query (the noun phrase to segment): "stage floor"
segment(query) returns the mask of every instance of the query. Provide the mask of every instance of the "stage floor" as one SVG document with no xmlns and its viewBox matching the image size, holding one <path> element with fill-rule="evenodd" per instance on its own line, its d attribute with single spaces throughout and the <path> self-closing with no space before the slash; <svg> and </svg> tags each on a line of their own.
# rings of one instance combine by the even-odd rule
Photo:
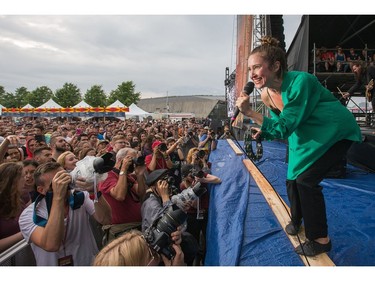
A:
<svg viewBox="0 0 375 281">
<path fill-rule="evenodd" d="M 292 245 L 276 218 L 255 182 L 242 162 L 245 156 L 236 156 L 226 140 L 219 140 L 217 149 L 211 153 L 210 158 L 212 165 L 212 174 L 219 176 L 222 180 L 222 184 L 210 186 L 210 197 L 209 218 L 207 234 L 207 252 L 205 265 L 210 266 L 304 266 L 301 258 L 295 253 Z M 348 164 L 345 178 L 339 179 L 325 179 L 322 184 L 326 202 L 329 233 L 332 241 L 333 249 L 327 254 L 336 266 L 375 266 L 375 174 Z M 274 142 L 263 142 L 264 154 L 261 160 L 255 163 L 260 170 L 284 201 L 288 204 L 285 186 L 287 165 L 286 160 L 286 143 Z M 364 134 L 372 131 L 367 129 Z"/>
</svg>

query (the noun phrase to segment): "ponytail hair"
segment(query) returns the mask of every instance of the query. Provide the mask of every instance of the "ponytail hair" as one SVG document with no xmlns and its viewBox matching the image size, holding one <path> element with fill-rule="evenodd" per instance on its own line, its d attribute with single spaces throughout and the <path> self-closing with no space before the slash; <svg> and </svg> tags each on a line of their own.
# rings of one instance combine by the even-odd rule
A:
<svg viewBox="0 0 375 281">
<path fill-rule="evenodd" d="M 287 73 L 287 63 L 286 54 L 284 50 L 280 47 L 279 46 L 279 40 L 270 36 L 265 36 L 260 39 L 261 45 L 255 48 L 251 51 L 250 55 L 257 54 L 259 54 L 262 58 L 268 62 L 270 67 L 274 66 L 275 62 L 279 62 L 280 63 L 280 67 L 278 72 L 277 73 L 277 78 L 281 78 L 286 71 Z"/>
</svg>

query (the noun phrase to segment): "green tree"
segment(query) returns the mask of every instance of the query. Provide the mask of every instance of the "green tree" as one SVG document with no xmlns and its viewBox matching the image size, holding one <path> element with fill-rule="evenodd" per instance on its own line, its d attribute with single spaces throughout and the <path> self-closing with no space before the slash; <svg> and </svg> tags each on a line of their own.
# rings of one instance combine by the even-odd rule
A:
<svg viewBox="0 0 375 281">
<path fill-rule="evenodd" d="M 2 94 L 1 95 L 1 105 L 7 108 L 17 107 L 17 102 L 16 104 L 15 96 L 11 93 L 7 92 Z"/>
<path fill-rule="evenodd" d="M 84 101 L 90 105 L 94 107 L 104 107 L 106 104 L 107 97 L 101 85 L 94 85 L 89 89 L 87 90 L 85 95 L 84 96 Z"/>
<path fill-rule="evenodd" d="M 25 106 L 27 102 L 26 103 L 26 98 L 29 94 L 29 92 L 26 87 L 20 87 L 15 90 L 14 97 L 15 107 L 21 107 Z"/>
<path fill-rule="evenodd" d="M 4 87 L 0 85 L 0 104 L 4 106 L 5 96 L 6 93 Z"/>
<path fill-rule="evenodd" d="M 33 106 L 34 107 L 38 107 L 45 103 L 46 102 L 51 98 L 52 98 L 53 94 L 52 90 L 46 86 L 42 86 L 40 87 L 39 87 L 29 93 L 26 98 L 26 102 Z"/>
<path fill-rule="evenodd" d="M 121 84 L 120 84 L 116 90 L 111 91 L 111 92 L 108 99 L 107 104 L 108 105 L 118 100 L 127 106 L 129 106 L 133 103 L 137 103 L 140 99 L 141 92 L 135 92 L 135 86 L 132 81 L 128 81 Z"/>
<path fill-rule="evenodd" d="M 56 102 L 63 107 L 71 107 L 75 105 L 81 101 L 81 96 L 79 88 L 75 85 L 71 83 L 65 83 L 61 89 L 57 89 L 54 96 L 54 101 Z"/>
</svg>

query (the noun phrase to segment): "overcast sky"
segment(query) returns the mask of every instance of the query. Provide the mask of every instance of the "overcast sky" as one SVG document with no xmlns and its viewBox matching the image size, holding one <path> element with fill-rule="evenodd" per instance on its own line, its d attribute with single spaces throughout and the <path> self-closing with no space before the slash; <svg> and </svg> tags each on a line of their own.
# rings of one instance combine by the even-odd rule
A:
<svg viewBox="0 0 375 281">
<path fill-rule="evenodd" d="M 73 15 L 61 16 L 39 15 L 9 15 L 0 17 L 0 84 L 9 93 L 24 85 L 29 91 L 41 86 L 48 86 L 53 92 L 67 82 L 75 84 L 83 95 L 88 88 L 96 84 L 101 85 L 107 94 L 123 82 L 131 80 L 136 86 L 136 91 L 142 93 L 141 98 L 182 95 L 224 95 L 225 68 L 229 67 L 232 72 L 235 66 L 235 15 L 118 15 Z M 300 16 L 284 17 L 287 43 L 289 45 L 300 22 Z"/>
</svg>

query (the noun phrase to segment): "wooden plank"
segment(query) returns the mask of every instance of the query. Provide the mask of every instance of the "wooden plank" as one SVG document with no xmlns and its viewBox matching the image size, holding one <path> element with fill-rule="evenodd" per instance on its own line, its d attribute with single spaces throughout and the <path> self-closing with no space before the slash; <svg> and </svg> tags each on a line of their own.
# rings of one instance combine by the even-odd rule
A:
<svg viewBox="0 0 375 281">
<path fill-rule="evenodd" d="M 285 226 L 289 223 L 290 219 L 289 213 L 290 213 L 289 207 L 286 205 L 282 198 L 278 196 L 278 195 L 266 178 L 263 175 L 258 168 L 252 161 L 248 159 L 244 159 L 243 162 L 260 189 L 271 209 L 274 213 L 285 233 L 290 240 L 293 246 L 296 247 L 301 244 L 300 243 L 297 236 L 291 236 L 285 232 Z M 325 253 L 312 257 L 305 257 L 304 255 L 300 255 L 301 258 L 305 265 L 318 266 L 336 266 L 326 253 Z M 305 235 L 303 227 L 302 228 L 298 235 L 301 241 L 302 242 L 306 240 Z M 308 261 L 307 263 L 306 258 Z"/>
<path fill-rule="evenodd" d="M 236 155 L 243 155 L 243 151 L 241 150 L 240 149 L 233 141 L 232 139 L 227 139 L 228 144 L 229 144 L 234 151 Z"/>
</svg>

